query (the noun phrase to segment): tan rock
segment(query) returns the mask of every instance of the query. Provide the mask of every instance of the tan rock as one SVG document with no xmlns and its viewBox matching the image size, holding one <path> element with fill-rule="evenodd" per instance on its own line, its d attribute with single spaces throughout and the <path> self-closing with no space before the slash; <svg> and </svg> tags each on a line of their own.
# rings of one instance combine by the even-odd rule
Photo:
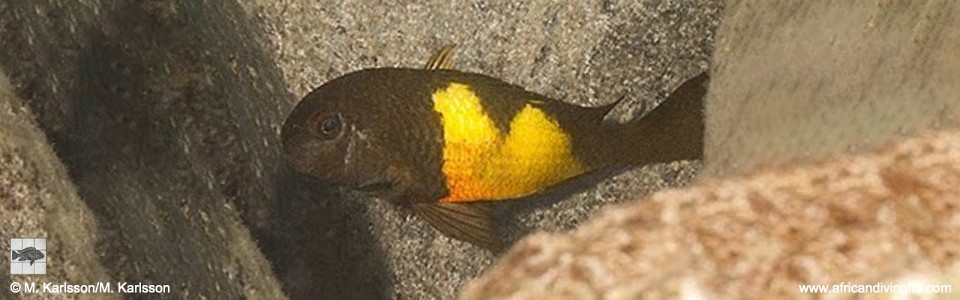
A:
<svg viewBox="0 0 960 300">
<path fill-rule="evenodd" d="M 836 158 L 831 161 L 793 169 L 770 169 L 736 179 L 708 181 L 693 187 L 660 192 L 640 203 L 611 207 L 572 233 L 557 235 L 539 234 L 528 238 L 512 249 L 496 267 L 467 287 L 462 299 L 659 299 L 668 297 L 745 298 L 813 298 L 800 293 L 799 284 L 946 284 L 958 286 L 960 279 L 960 130 L 954 129 L 915 137 L 874 153 Z M 855 293 L 820 294 L 826 298 L 851 298 Z"/>
</svg>

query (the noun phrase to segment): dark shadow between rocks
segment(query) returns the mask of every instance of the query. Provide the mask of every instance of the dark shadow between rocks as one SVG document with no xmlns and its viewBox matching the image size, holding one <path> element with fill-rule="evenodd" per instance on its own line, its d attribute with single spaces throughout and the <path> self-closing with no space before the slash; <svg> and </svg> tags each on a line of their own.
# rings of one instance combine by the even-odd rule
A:
<svg viewBox="0 0 960 300">
<path fill-rule="evenodd" d="M 103 5 L 95 19 L 79 8 L 77 13 L 61 7 L 43 8 L 65 18 L 75 13 L 76 33 L 59 23 L 44 24 L 45 13 L 26 2 L 7 4 L 12 16 L 27 19 L 22 26 L 44 27 L 45 36 L 34 36 L 28 29 L 9 33 L 19 53 L 3 54 L 3 63 L 26 101 L 40 116 L 40 123 L 77 186 L 79 194 L 95 214 L 102 238 L 97 247 L 98 257 L 117 280 L 171 285 L 173 293 L 188 297 L 240 298 L 253 295 L 268 298 L 281 298 L 277 277 L 291 298 L 386 298 L 390 287 L 381 252 L 369 231 L 364 208 L 354 202 L 333 200 L 333 194 L 304 183 L 282 169 L 277 132 L 293 102 L 274 63 L 266 56 L 260 31 L 235 2 L 130 1 Z M 75 57 L 75 62 L 58 61 Z"/>
<path fill-rule="evenodd" d="M 283 282 L 286 293 L 293 299 L 391 299 L 393 287 L 390 273 L 385 271 L 382 250 L 372 242 L 373 237 L 367 228 L 372 228 L 371 219 L 366 217 L 364 204 L 357 198 L 350 197 L 338 192 L 338 188 L 320 184 L 284 165 L 279 168 L 277 196 L 281 201 L 272 233 L 261 242 L 267 255 L 271 258 Z"/>
</svg>

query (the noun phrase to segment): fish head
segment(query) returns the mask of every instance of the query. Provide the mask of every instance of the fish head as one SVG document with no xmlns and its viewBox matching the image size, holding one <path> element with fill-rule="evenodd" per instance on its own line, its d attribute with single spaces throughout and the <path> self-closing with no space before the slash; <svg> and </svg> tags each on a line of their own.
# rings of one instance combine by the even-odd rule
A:
<svg viewBox="0 0 960 300">
<path fill-rule="evenodd" d="M 397 164 L 402 162 L 392 142 L 391 126 L 383 120 L 394 117 L 396 113 L 383 103 L 383 96 L 369 85 L 383 85 L 360 76 L 349 74 L 328 82 L 312 91 L 299 102 L 284 123 L 281 134 L 284 157 L 295 170 L 327 184 L 346 187 L 380 196 L 396 194 L 402 177 L 410 177 L 401 173 L 404 168 Z"/>
</svg>

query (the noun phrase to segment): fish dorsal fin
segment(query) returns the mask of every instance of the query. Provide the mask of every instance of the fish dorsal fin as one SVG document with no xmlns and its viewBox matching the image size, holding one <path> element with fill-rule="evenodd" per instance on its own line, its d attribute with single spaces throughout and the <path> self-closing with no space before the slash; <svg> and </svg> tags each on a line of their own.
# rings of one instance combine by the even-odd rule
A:
<svg viewBox="0 0 960 300">
<path fill-rule="evenodd" d="M 435 202 L 433 203 L 413 203 L 414 209 L 417 214 L 439 231 L 447 236 L 467 242 L 495 252 L 502 248 L 487 206 L 475 203 L 469 204 Z"/>
<path fill-rule="evenodd" d="M 687 99 L 692 99 L 701 101 L 706 93 L 706 86 L 709 81 L 709 76 L 708 72 L 704 72 L 683 82 L 667 95 L 666 99 L 655 105 L 645 101 L 640 101 L 636 110 L 638 113 L 625 123 L 636 122 L 646 117 L 661 106 L 670 105 L 674 102 L 683 101 Z M 604 112 L 604 118 L 602 123 L 616 126 L 621 125 L 608 116 L 612 110 L 627 100 L 627 96 L 622 96 L 617 101 L 607 105 L 596 107 Z"/>
<path fill-rule="evenodd" d="M 455 45 L 451 44 L 443 47 L 433 55 L 424 67 L 424 69 L 431 70 L 452 69 L 453 65 L 453 56 L 455 52 Z"/>
<path fill-rule="evenodd" d="M 601 118 L 603 124 L 613 124 L 617 122 L 611 120 L 610 113 L 619 106 L 626 102 L 628 97 L 624 95 L 614 102 L 607 104 L 599 106 L 594 107 L 591 109 L 599 111 Z"/>
</svg>

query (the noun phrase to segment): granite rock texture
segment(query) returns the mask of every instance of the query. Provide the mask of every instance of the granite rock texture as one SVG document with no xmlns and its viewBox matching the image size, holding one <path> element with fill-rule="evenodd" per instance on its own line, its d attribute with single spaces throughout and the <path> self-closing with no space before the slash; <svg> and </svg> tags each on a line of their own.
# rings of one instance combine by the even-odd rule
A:
<svg viewBox="0 0 960 300">
<path fill-rule="evenodd" d="M 300 96 L 326 81 L 361 68 L 389 66 L 419 67 L 444 44 L 457 44 L 456 69 L 489 74 L 553 98 L 583 105 L 605 104 L 625 99 L 613 117 L 627 120 L 639 114 L 638 107 L 658 101 L 683 80 L 705 70 L 722 4 L 718 1 L 535 1 L 515 2 L 493 1 L 408 1 L 401 4 L 391 1 L 255 1 L 254 10 L 266 20 L 272 51 L 291 93 Z M 329 259 L 309 258 L 316 263 L 303 263 L 277 268 L 292 299 L 312 295 L 433 299 L 452 299 L 464 283 L 486 269 L 498 255 L 441 236 L 421 220 L 387 202 L 334 192 L 340 196 L 312 199 L 329 210 L 345 207 L 344 214 L 364 213 L 369 220 L 339 225 L 300 225 L 308 235 L 297 237 L 302 248 L 288 247 L 308 254 L 332 253 Z M 572 228 L 603 205 L 628 200 L 665 187 L 682 185 L 692 180 L 700 163 L 683 162 L 606 172 L 530 199 L 494 208 L 507 239 L 512 240 L 534 230 L 558 231 Z M 368 252 L 374 251 L 381 266 L 370 269 Z M 369 243 L 355 243 L 370 232 Z"/>
<path fill-rule="evenodd" d="M 3 1 L 0 5 L 0 60 L 23 103 L 32 113 L 56 154 L 36 152 L 22 160 L 40 165 L 65 165 L 65 174 L 38 169 L 54 179 L 49 189 L 75 190 L 82 204 L 65 192 L 44 203 L 46 220 L 77 217 L 75 230 L 47 227 L 45 232 L 34 233 L 56 239 L 64 235 L 84 242 L 51 244 L 51 254 L 75 246 L 86 255 L 50 259 L 51 265 L 102 266 L 101 272 L 89 267 L 76 272 L 92 272 L 69 278 L 74 285 L 112 280 L 170 285 L 176 298 L 283 298 L 282 288 L 248 228 L 262 228 L 264 218 L 256 214 L 275 200 L 275 170 L 279 161 L 275 147 L 276 126 L 283 119 L 283 99 L 290 99 L 274 66 L 264 55 L 253 26 L 239 5 L 224 1 Z M 10 144 L 31 146 L 39 142 L 35 136 L 11 136 Z M 35 234 L 28 229 L 4 232 L 4 238 Z M 10 195 L 14 202 L 34 201 L 16 194 Z M 17 166 L 16 161 L 4 161 L 3 170 Z M 20 115 L 20 119 L 33 120 L 33 115 Z M 19 216 L 18 212 L 4 212 L 4 216 Z"/>
<path fill-rule="evenodd" d="M 9 271 L 3 270 L 6 276 L 0 277 L 0 283 L 6 290 L 14 282 L 21 283 L 30 282 L 39 287 L 45 282 L 80 282 L 111 281 L 111 277 L 98 258 L 94 247 L 99 238 L 96 219 L 91 211 L 80 198 L 63 165 L 57 157 L 47 139 L 35 122 L 33 113 L 16 94 L 6 75 L 0 70 L 0 167 L 0 235 L 3 239 L 0 244 L 5 251 L 11 249 L 10 238 L 46 237 L 48 245 L 46 276 L 7 275 Z M 41 294 L 31 294 L 24 299 L 43 298 Z M 83 299 L 92 297 L 75 294 L 72 298 Z M 105 298 L 119 298 L 107 294 Z"/>
<path fill-rule="evenodd" d="M 0 63 L 57 155 L 42 157 L 44 164 L 63 164 L 81 202 L 91 212 L 90 231 L 68 234 L 93 245 L 95 256 L 76 257 L 78 265 L 102 266 L 106 274 L 90 273 L 87 281 L 114 279 L 170 284 L 178 296 L 205 297 L 301 298 L 383 298 L 448 299 L 494 261 L 495 255 L 439 235 L 420 220 L 386 202 L 319 185 L 290 172 L 279 156 L 278 131 L 287 112 L 310 88 L 350 71 L 379 66 L 421 66 L 432 52 L 449 43 L 458 44 L 457 67 L 463 70 L 489 74 L 557 99 L 589 106 L 625 99 L 612 118 L 631 120 L 685 79 L 706 69 L 722 6 L 721 1 L 601 1 L 508 3 L 497 1 L 307 1 L 303 0 L 177 1 L 36 0 L 0 1 Z M 496 208 L 508 240 L 538 229 L 554 231 L 572 228 L 601 206 L 689 182 L 701 166 L 693 161 L 609 171 L 547 194 Z"/>
</svg>

